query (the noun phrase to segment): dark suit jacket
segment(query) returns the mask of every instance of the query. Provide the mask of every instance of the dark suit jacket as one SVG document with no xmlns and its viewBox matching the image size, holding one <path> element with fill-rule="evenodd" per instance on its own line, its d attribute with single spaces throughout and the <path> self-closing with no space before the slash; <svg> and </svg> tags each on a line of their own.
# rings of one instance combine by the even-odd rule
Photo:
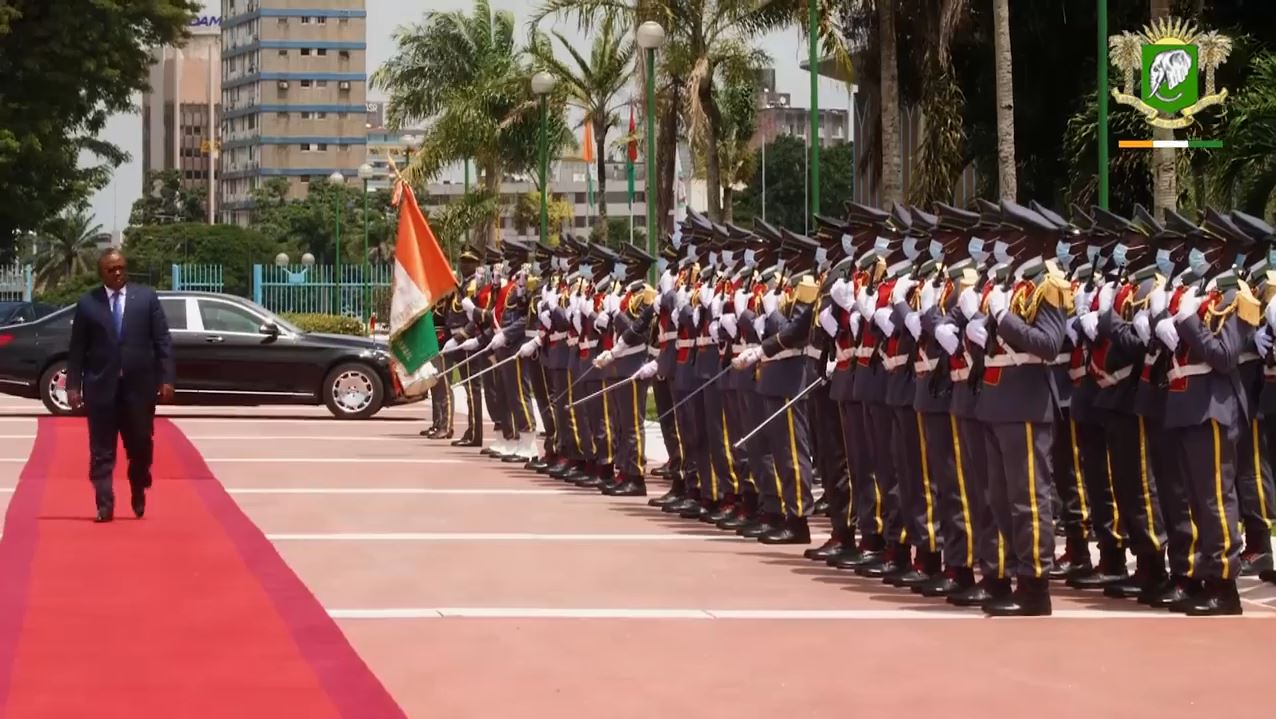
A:
<svg viewBox="0 0 1276 719">
<path fill-rule="evenodd" d="M 122 336 L 117 336 L 105 287 L 100 287 L 85 294 L 79 300 L 74 313 L 67 368 L 67 390 L 81 390 L 86 406 L 112 405 L 122 393 L 132 399 L 154 402 L 160 384 L 175 384 L 174 356 L 168 325 L 157 295 L 150 287 L 129 283 L 126 289 Z"/>
</svg>

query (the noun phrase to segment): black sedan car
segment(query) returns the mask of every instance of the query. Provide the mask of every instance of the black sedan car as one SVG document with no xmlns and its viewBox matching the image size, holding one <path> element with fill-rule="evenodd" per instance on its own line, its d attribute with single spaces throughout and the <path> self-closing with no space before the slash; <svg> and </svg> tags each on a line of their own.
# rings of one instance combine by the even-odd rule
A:
<svg viewBox="0 0 1276 719">
<path fill-rule="evenodd" d="M 230 295 L 194 292 L 159 292 L 172 335 L 176 362 L 176 404 L 209 406 L 324 405 L 339 419 L 364 419 L 374 415 L 384 406 L 419 401 L 403 396 L 393 372 L 387 346 L 370 338 L 305 332 L 253 302 Z M 41 400 L 49 411 L 58 415 L 72 414 L 65 393 L 66 362 L 74 307 L 67 307 L 30 322 L 0 328 L 0 393 Z"/>
<path fill-rule="evenodd" d="M 56 306 L 38 302 L 18 301 L 0 301 L 0 326 L 30 322 L 50 314 L 58 309 Z"/>
</svg>

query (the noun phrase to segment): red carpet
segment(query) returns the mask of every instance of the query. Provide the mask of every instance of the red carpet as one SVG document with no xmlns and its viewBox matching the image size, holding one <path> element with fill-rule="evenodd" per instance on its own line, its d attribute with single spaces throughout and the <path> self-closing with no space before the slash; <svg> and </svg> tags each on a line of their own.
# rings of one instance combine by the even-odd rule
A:
<svg viewBox="0 0 1276 719">
<path fill-rule="evenodd" d="M 132 516 L 121 448 L 116 477 L 116 521 L 105 526 L 92 523 L 93 493 L 88 478 L 87 425 L 80 419 L 41 418 L 34 448 L 10 503 L 0 541 L 0 703 L 4 716 L 19 719 L 63 718 L 318 719 L 329 717 L 375 719 L 405 716 L 350 646 L 342 633 L 262 534 L 236 506 L 181 431 L 165 419 L 156 421 L 154 485 L 146 518 L 139 521 Z"/>
</svg>

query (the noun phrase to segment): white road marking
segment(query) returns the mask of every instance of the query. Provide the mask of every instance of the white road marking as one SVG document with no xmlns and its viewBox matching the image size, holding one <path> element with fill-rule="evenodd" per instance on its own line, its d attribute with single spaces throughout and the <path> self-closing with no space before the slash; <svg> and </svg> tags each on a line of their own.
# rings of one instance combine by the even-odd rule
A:
<svg viewBox="0 0 1276 719">
<path fill-rule="evenodd" d="M 336 619 L 425 619 L 448 618 L 551 619 L 645 619 L 794 621 L 830 621 L 999 620 L 984 615 L 976 609 L 969 611 L 938 609 L 896 610 L 878 609 L 852 610 L 762 610 L 583 608 L 478 608 L 397 608 L 375 609 L 328 609 L 329 617 Z M 1099 610 L 1056 610 L 1051 617 L 1033 618 L 1039 621 L 1066 619 L 1126 620 L 1190 619 L 1184 615 L 1146 611 Z M 1270 619 L 1270 615 L 1251 615 L 1241 617 Z"/>
<path fill-rule="evenodd" d="M 448 488 L 386 487 L 353 488 L 347 487 L 336 488 L 318 487 L 288 488 L 227 487 L 226 491 L 231 494 L 266 495 L 509 495 L 513 496 L 532 495 L 546 495 L 567 496 L 574 493 L 557 489 Z"/>
<path fill-rule="evenodd" d="M 590 542 L 665 542 L 688 541 L 744 541 L 740 536 L 721 534 L 667 534 L 647 533 L 643 534 L 501 533 L 454 532 L 387 532 L 381 533 L 338 532 L 334 533 L 269 533 L 265 535 L 268 540 L 280 542 L 287 541 L 567 541 Z"/>
</svg>

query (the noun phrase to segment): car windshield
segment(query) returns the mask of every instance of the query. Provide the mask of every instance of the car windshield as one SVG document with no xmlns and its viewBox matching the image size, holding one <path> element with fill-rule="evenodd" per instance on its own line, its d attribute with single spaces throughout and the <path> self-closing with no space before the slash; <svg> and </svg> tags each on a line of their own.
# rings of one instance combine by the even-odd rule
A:
<svg viewBox="0 0 1276 719">
<path fill-rule="evenodd" d="M 276 323 L 276 325 L 294 334 L 304 334 L 305 332 L 290 322 L 262 306 L 250 300 L 240 298 L 240 302 L 267 317 L 267 319 Z"/>
</svg>

